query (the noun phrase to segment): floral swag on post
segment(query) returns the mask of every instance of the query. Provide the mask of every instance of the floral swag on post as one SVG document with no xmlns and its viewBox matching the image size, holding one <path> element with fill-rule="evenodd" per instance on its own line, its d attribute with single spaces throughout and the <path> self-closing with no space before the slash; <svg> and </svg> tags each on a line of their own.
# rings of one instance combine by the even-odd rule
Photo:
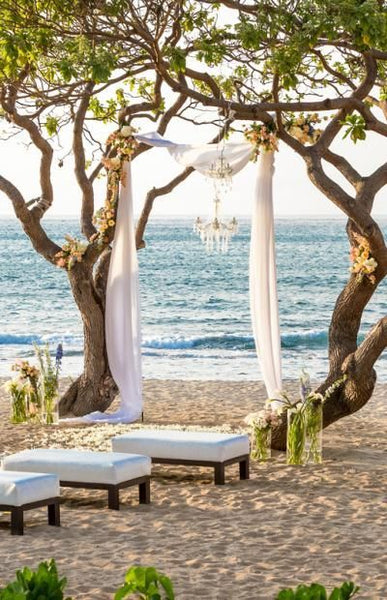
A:
<svg viewBox="0 0 387 600">
<path fill-rule="evenodd" d="M 120 130 L 109 135 L 105 143 L 109 149 L 107 156 L 103 158 L 101 162 L 107 170 L 108 184 L 107 186 L 108 190 L 104 207 L 100 208 L 94 215 L 93 222 L 98 231 L 90 237 L 89 242 L 97 242 L 103 244 L 109 243 L 109 234 L 116 222 L 116 214 L 119 184 L 124 183 L 123 178 L 123 165 L 125 161 L 129 161 L 140 143 L 132 135 L 137 131 L 129 125 L 124 125 Z M 55 254 L 54 259 L 56 266 L 70 270 L 77 262 L 81 262 L 88 246 L 87 242 L 83 242 L 69 235 L 65 236 L 66 242 L 59 252 Z"/>
<path fill-rule="evenodd" d="M 354 233 L 354 237 L 358 244 L 358 246 L 352 246 L 350 252 L 350 259 L 352 263 L 349 269 L 351 273 L 357 274 L 357 281 L 360 283 L 365 276 L 372 284 L 376 284 L 376 278 L 373 274 L 378 265 L 377 261 L 371 256 L 370 247 L 367 239 L 359 234 Z"/>
<path fill-rule="evenodd" d="M 303 144 L 316 144 L 323 131 L 315 126 L 322 121 L 317 113 L 310 114 L 302 113 L 296 114 L 290 114 L 284 123 L 285 130 L 290 135 Z M 266 123 L 253 123 L 244 133 L 246 140 L 252 144 L 254 148 L 252 159 L 255 163 L 259 155 L 263 152 L 271 152 L 278 151 L 277 127 L 273 121 Z"/>
</svg>

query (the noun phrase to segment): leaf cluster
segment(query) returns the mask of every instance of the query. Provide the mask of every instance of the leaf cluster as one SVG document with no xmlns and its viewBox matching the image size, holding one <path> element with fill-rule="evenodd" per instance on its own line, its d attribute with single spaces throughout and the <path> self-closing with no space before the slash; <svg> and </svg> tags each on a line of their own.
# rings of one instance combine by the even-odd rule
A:
<svg viewBox="0 0 387 600">
<path fill-rule="evenodd" d="M 309 586 L 299 585 L 294 591 L 290 589 L 284 589 L 277 595 L 276 600 L 348 600 L 354 596 L 359 589 L 353 582 L 344 582 L 340 588 L 336 588 L 331 592 L 329 596 L 324 586 L 315 583 Z"/>
<path fill-rule="evenodd" d="M 172 584 L 169 578 L 159 572 L 153 567 L 132 566 L 126 574 L 124 584 L 116 593 L 113 600 L 121 600 L 133 594 L 137 594 L 136 597 L 142 600 L 174 600 L 175 597 Z"/>
<path fill-rule="evenodd" d="M 64 596 L 63 591 L 67 582 L 66 578 L 59 579 L 56 565 L 54 559 L 47 562 L 41 562 L 35 572 L 26 567 L 16 572 L 16 580 L 10 583 L 4 588 L 0 590 L 0 600 L 43 600 L 64 600 Z M 72 600 L 69 597 L 65 600 Z"/>
</svg>

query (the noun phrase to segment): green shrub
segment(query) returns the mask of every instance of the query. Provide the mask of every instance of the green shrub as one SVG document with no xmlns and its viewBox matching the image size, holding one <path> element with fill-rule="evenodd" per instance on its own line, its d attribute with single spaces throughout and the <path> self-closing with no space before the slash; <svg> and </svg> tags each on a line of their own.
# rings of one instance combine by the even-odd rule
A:
<svg viewBox="0 0 387 600">
<path fill-rule="evenodd" d="M 35 572 L 26 567 L 22 570 L 16 571 L 16 580 L 10 583 L 4 588 L 0 590 L 0 600 L 64 600 L 64 596 L 63 591 L 67 582 L 66 578 L 59 579 L 55 562 L 53 559 L 49 562 L 41 562 Z M 72 600 L 70 597 L 65 600 Z"/>
<path fill-rule="evenodd" d="M 137 598 L 144 600 L 174 600 L 173 586 L 169 578 L 162 574 L 157 572 L 156 568 L 148 567 L 132 566 L 127 572 L 125 576 L 125 584 L 115 593 L 114 600 L 121 600 L 135 593 Z"/>
<path fill-rule="evenodd" d="M 280 591 L 275 600 L 348 600 L 354 596 L 359 589 L 353 582 L 344 582 L 340 588 L 335 588 L 328 597 L 325 587 L 319 584 L 313 584 L 309 586 L 299 585 L 295 590 L 287 589 Z"/>
</svg>

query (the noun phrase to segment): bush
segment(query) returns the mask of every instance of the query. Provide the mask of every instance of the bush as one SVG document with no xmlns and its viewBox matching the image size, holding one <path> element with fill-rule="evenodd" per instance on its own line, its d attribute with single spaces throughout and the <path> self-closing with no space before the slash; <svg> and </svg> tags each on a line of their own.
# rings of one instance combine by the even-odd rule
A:
<svg viewBox="0 0 387 600">
<path fill-rule="evenodd" d="M 125 584 L 115 593 L 114 600 L 121 600 L 135 593 L 137 598 L 144 600 L 174 600 L 173 586 L 169 578 L 162 574 L 157 572 L 155 568 L 151 567 L 132 566 L 127 572 L 125 578 Z"/>
<path fill-rule="evenodd" d="M 0 590 L 0 600 L 64 600 L 64 596 L 63 591 L 67 582 L 66 578 L 59 579 L 55 562 L 53 559 L 49 562 L 42 562 L 35 572 L 26 567 L 22 570 L 16 571 L 16 580 L 10 583 L 4 588 Z M 72 600 L 70 597 L 65 600 Z"/>
<path fill-rule="evenodd" d="M 280 591 L 275 600 L 348 600 L 354 596 L 359 589 L 353 582 L 344 582 L 340 588 L 335 588 L 328 597 L 326 588 L 319 584 L 313 584 L 309 586 L 299 585 L 296 590 L 286 589 Z"/>
</svg>

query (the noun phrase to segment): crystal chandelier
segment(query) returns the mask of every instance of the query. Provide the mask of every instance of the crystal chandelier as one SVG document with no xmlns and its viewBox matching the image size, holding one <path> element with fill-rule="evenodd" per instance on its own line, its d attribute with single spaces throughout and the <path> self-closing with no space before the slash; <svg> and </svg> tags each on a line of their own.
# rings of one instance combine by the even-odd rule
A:
<svg viewBox="0 0 387 600">
<path fill-rule="evenodd" d="M 227 253 L 230 239 L 238 232 L 238 223 L 234 216 L 227 224 L 219 219 L 219 212 L 220 200 L 218 196 L 215 196 L 214 201 L 214 217 L 211 221 L 205 222 L 198 216 L 194 224 L 194 231 L 200 235 L 201 239 L 206 246 L 207 251 L 210 252 L 214 251 Z"/>
<path fill-rule="evenodd" d="M 208 252 L 216 251 L 226 253 L 228 249 L 230 239 L 238 232 L 238 223 L 234 216 L 228 223 L 223 222 L 219 216 L 221 199 L 220 198 L 221 192 L 230 191 L 232 184 L 232 179 L 233 171 L 231 166 L 226 160 L 224 156 L 224 140 L 219 156 L 210 166 L 207 172 L 208 177 L 212 179 L 215 191 L 214 204 L 214 218 L 206 223 L 198 216 L 194 224 L 194 232 L 200 235 L 201 239 L 206 246 Z"/>
</svg>

